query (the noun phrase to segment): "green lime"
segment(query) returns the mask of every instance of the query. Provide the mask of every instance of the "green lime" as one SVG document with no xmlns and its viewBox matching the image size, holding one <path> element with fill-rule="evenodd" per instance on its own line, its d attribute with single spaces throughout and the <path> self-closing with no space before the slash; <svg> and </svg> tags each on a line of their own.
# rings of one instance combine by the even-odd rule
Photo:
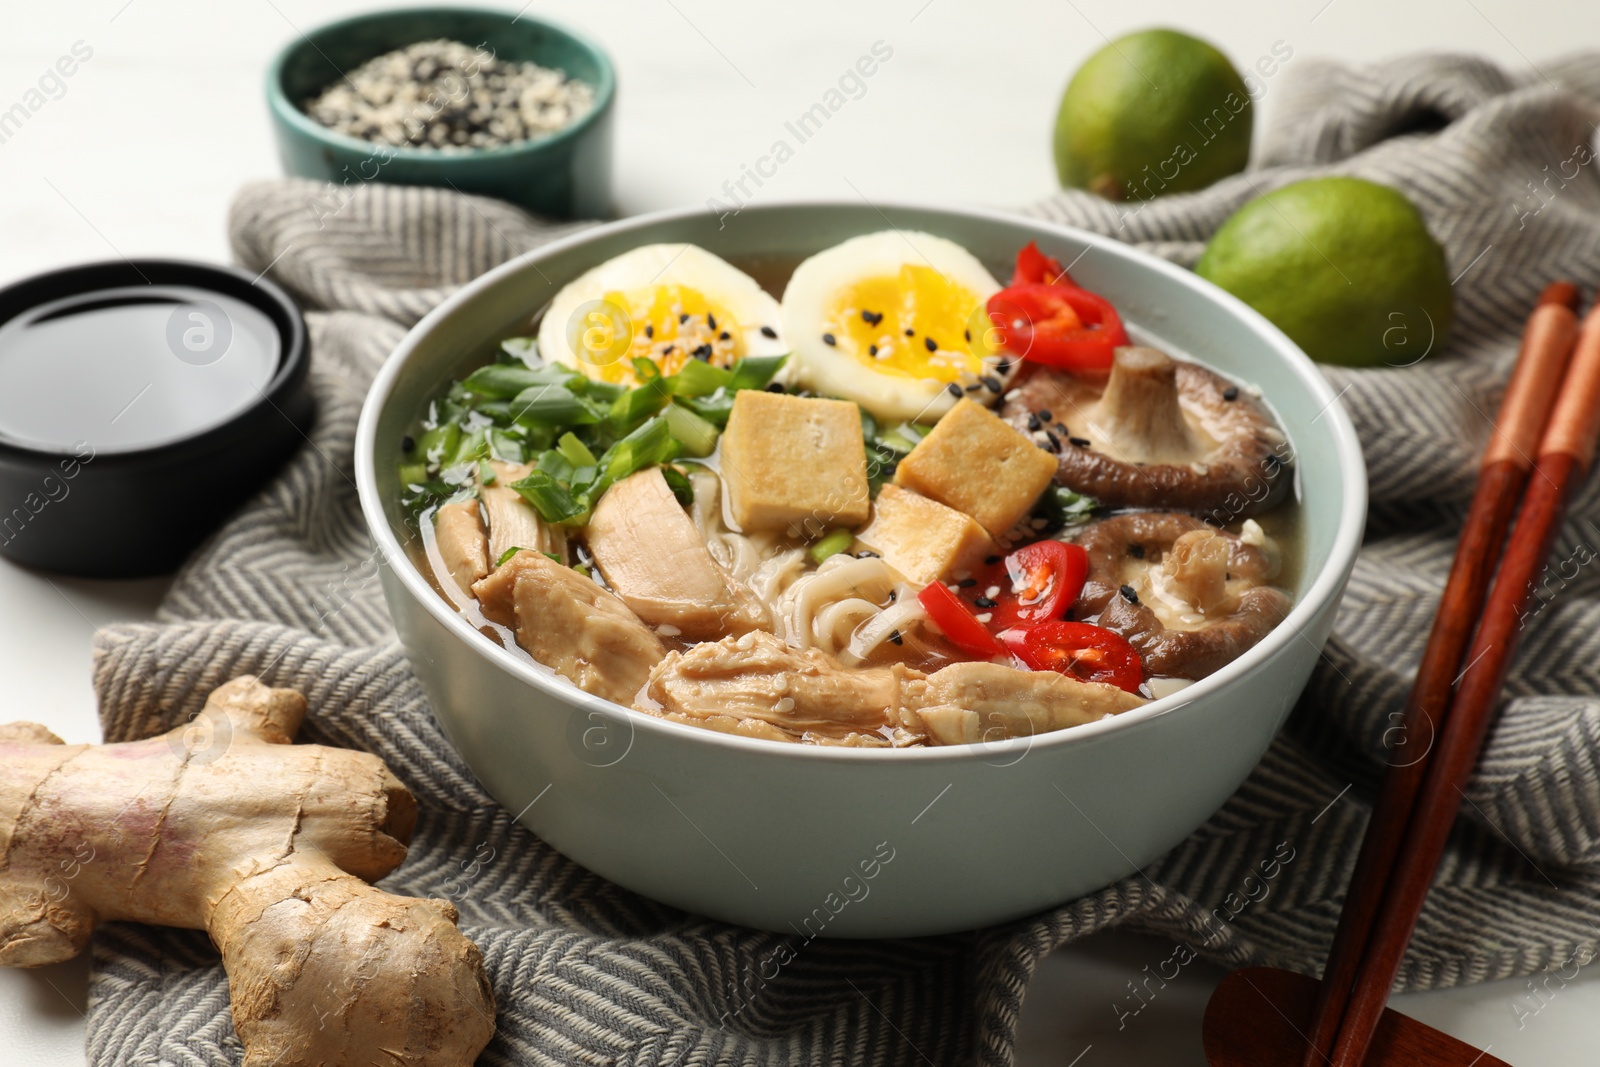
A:
<svg viewBox="0 0 1600 1067">
<path fill-rule="evenodd" d="M 1216 231 L 1195 268 L 1197 273 L 1230 292 L 1266 316 L 1315 360 L 1348 366 L 1410 365 L 1441 345 L 1453 319 L 1453 293 L 1444 254 L 1411 201 L 1392 188 L 1356 178 L 1327 176 L 1293 183 L 1246 203 Z"/>
<path fill-rule="evenodd" d="M 1142 201 L 1166 193 L 1198 190 L 1245 168 L 1249 159 L 1253 111 L 1245 82 L 1224 55 L 1210 44 L 1171 29 L 1139 31 L 1111 42 L 1084 62 L 1066 87 L 1056 119 L 1054 150 L 1058 176 L 1063 187 L 1086 189 L 1111 199 Z"/>
</svg>

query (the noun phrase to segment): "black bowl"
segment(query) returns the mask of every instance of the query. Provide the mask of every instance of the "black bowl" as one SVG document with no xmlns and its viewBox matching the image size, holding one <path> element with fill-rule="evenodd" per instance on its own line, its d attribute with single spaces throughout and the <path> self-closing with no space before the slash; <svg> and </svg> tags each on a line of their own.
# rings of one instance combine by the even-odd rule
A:
<svg viewBox="0 0 1600 1067">
<path fill-rule="evenodd" d="M 315 410 L 307 379 L 309 352 L 304 319 L 289 297 L 273 283 L 231 268 L 168 260 L 120 260 L 43 273 L 0 290 L 0 327 L 45 303 L 71 298 L 71 309 L 85 310 L 106 290 L 143 286 L 183 286 L 241 300 L 263 313 L 277 332 L 277 366 L 256 396 L 224 420 L 183 437 L 145 448 L 99 449 L 83 441 L 73 448 L 37 446 L 0 436 L 0 554 L 25 565 L 63 573 L 95 577 L 139 577 L 171 572 L 245 500 L 255 493 L 305 441 Z"/>
</svg>

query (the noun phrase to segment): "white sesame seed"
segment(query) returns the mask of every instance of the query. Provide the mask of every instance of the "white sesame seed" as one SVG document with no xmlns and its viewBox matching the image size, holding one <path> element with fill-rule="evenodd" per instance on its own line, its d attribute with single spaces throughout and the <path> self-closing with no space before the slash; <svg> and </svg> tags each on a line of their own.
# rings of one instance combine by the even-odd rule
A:
<svg viewBox="0 0 1600 1067">
<path fill-rule="evenodd" d="M 989 623 L 992 619 L 992 613 L 988 612 L 986 612 L 976 615 L 976 620 L 985 624 Z"/>
<path fill-rule="evenodd" d="M 1000 595 L 1001 589 L 999 585 L 992 585 L 986 588 L 984 596 L 989 599 L 994 599 Z"/>
</svg>

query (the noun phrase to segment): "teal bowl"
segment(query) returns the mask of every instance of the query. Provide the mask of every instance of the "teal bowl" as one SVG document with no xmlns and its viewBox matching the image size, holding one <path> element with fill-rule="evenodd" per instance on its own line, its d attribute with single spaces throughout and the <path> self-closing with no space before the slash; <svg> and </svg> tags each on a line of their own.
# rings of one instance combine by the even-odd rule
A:
<svg viewBox="0 0 1600 1067">
<path fill-rule="evenodd" d="M 413 8 L 365 14 L 324 26 L 296 38 L 275 57 L 267 72 L 266 93 L 282 164 L 289 175 L 327 181 L 352 189 L 368 181 L 443 187 L 500 198 L 540 215 L 555 218 L 602 218 L 610 215 L 612 118 L 616 79 L 611 61 L 597 45 L 570 30 L 524 15 L 489 9 L 457 8 Z M 334 132 L 305 114 L 304 104 L 350 70 L 379 55 L 414 43 L 443 37 L 490 50 L 498 58 L 557 68 L 594 87 L 594 107 L 574 124 L 548 137 L 503 147 L 442 151 L 380 145 Z"/>
<path fill-rule="evenodd" d="M 1096 890 L 1137 871 L 1188 836 L 1227 800 L 1262 757 L 1312 673 L 1356 559 L 1364 527 L 1366 483 L 1361 447 L 1332 387 L 1295 344 L 1250 307 L 1195 274 L 1104 236 L 1026 218 L 982 211 L 880 202 L 799 202 L 752 205 L 731 226 L 699 207 L 596 226 L 508 262 L 464 286 L 411 329 L 376 376 L 358 425 L 354 468 L 363 512 L 382 561 L 381 582 L 400 639 L 444 732 L 489 791 L 526 826 L 577 863 L 631 890 L 695 913 L 802 937 L 902 937 L 967 930 L 1024 916 Z M 1074 278 L 1116 304 L 1135 339 L 1202 362 L 1260 389 L 1292 441 L 1303 528 L 1295 606 L 1283 624 L 1232 663 L 1174 696 L 1074 729 L 983 744 L 897 750 L 779 744 L 670 722 L 587 694 L 478 631 L 429 585 L 417 538 L 399 504 L 401 440 L 443 385 L 490 358 L 500 338 L 522 332 L 558 287 L 612 257 L 643 244 L 689 241 L 756 273 L 785 276 L 797 261 L 854 236 L 887 228 L 931 233 L 958 242 L 1001 277 L 1027 241 L 1073 267 Z"/>
</svg>

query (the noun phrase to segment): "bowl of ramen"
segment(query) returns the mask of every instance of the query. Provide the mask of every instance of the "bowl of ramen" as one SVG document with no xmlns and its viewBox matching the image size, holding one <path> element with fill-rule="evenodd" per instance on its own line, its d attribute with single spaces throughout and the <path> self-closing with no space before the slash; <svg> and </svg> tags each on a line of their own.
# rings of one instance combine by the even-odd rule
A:
<svg viewBox="0 0 1600 1067">
<path fill-rule="evenodd" d="M 804 937 L 910 936 L 982 927 L 1073 899 L 1134 872 L 1200 826 L 1251 772 L 1309 678 L 1354 562 L 1365 517 L 1365 469 L 1352 427 L 1315 365 L 1256 312 L 1190 273 L 1103 237 L 1015 216 L 935 207 L 793 202 L 748 208 L 729 224 L 700 210 L 661 213 L 594 228 L 508 263 L 460 290 L 413 329 L 378 374 L 358 427 L 357 482 L 398 634 L 446 734 L 490 792 L 555 849 L 624 887 L 691 912 Z"/>
</svg>

